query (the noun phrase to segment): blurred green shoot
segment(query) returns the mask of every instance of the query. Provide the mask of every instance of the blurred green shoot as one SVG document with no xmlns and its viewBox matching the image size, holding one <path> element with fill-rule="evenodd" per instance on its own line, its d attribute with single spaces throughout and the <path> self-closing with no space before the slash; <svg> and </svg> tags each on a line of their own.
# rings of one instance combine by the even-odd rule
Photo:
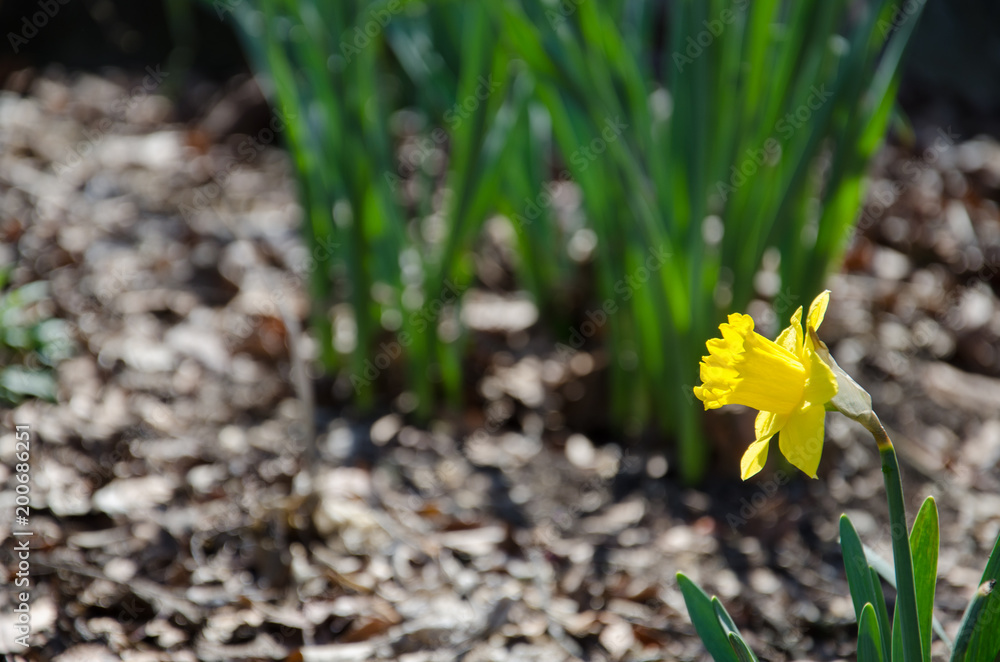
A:
<svg viewBox="0 0 1000 662">
<path fill-rule="evenodd" d="M 17 404 L 30 396 L 55 402 L 56 388 L 54 369 L 59 362 L 72 354 L 74 345 L 67 325 L 62 319 L 52 318 L 47 306 L 49 302 L 48 283 L 44 281 L 35 281 L 0 295 L 0 402 L 10 405 Z M 0 271 L 0 290 L 6 282 L 7 275 Z"/>
</svg>

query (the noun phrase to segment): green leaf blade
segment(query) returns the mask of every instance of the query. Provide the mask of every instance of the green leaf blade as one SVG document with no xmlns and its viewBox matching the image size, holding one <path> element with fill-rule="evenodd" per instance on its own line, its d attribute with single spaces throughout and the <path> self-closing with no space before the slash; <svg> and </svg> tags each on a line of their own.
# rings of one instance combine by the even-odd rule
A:
<svg viewBox="0 0 1000 662">
<path fill-rule="evenodd" d="M 677 578 L 682 593 L 691 619 L 699 636 L 715 662 L 741 662 L 734 651 L 727 633 L 711 600 L 704 591 L 682 573 L 678 573 Z"/>
<path fill-rule="evenodd" d="M 846 515 L 842 515 L 840 521 L 841 547 L 849 586 L 857 620 L 860 621 L 865 604 L 878 604 L 878 597 L 872 584 L 872 575 L 859 537 L 852 523 Z"/>
<path fill-rule="evenodd" d="M 879 629 L 878 620 L 875 609 L 871 603 L 866 603 L 862 609 L 861 617 L 859 621 L 858 642 L 858 662 L 883 662 L 884 658 L 882 648 L 882 637 Z"/>
<path fill-rule="evenodd" d="M 757 657 L 740 636 L 734 633 L 729 633 L 729 641 L 736 655 L 740 662 L 759 662 Z"/>
<path fill-rule="evenodd" d="M 930 650 L 935 589 L 936 585 L 939 542 L 939 532 L 938 513 L 933 497 L 927 497 L 919 511 L 910 534 L 910 545 L 913 562 L 917 611 L 920 628 L 923 657 L 923 662 L 931 662 Z"/>
<path fill-rule="evenodd" d="M 1000 578 L 1000 537 L 999 535 L 985 567 L 979 588 L 973 597 L 963 617 L 950 662 L 993 662 L 1000 654 L 1000 592 L 997 588 L 997 583 Z"/>
</svg>

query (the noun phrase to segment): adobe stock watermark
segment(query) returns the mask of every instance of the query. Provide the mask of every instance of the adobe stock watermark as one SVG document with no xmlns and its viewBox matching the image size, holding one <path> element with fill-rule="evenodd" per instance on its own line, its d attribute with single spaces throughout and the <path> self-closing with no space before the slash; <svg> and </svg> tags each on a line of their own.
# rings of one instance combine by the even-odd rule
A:
<svg viewBox="0 0 1000 662">
<path fill-rule="evenodd" d="M 448 134 L 443 127 L 437 127 L 427 135 L 413 141 L 401 154 L 396 172 L 384 171 L 383 178 L 393 192 L 397 191 L 402 180 L 410 177 L 436 152 L 441 150 L 448 141 Z M 502 86 L 501 82 L 495 81 L 493 75 L 479 76 L 477 86 L 473 92 L 462 100 L 458 101 L 444 113 L 443 118 L 454 131 L 493 94 Z"/>
<path fill-rule="evenodd" d="M 146 74 L 139 83 L 112 104 L 109 115 L 101 119 L 94 128 L 83 128 L 82 133 L 85 138 L 74 145 L 64 162 L 54 166 L 55 172 L 60 175 L 79 165 L 113 129 L 116 122 L 124 121 L 127 112 L 146 99 L 148 95 L 155 91 L 170 74 L 161 70 L 160 65 L 145 67 Z"/>
<path fill-rule="evenodd" d="M 38 35 L 40 30 L 47 26 L 50 20 L 55 18 L 62 6 L 68 4 L 71 0 L 38 0 L 37 5 L 39 10 L 30 15 L 26 14 L 22 17 L 19 32 L 7 32 L 8 41 L 14 54 L 18 54 L 22 47 L 26 46 L 31 40 Z"/>
<path fill-rule="evenodd" d="M 760 324 L 761 326 L 781 329 L 789 323 L 790 316 L 791 311 L 800 305 L 801 296 L 792 292 L 790 286 L 786 285 L 773 297 L 770 307 L 760 316 Z"/>
<path fill-rule="evenodd" d="M 659 246 L 649 248 L 648 255 L 643 264 L 630 273 L 615 282 L 613 289 L 617 296 L 605 299 L 600 306 L 585 313 L 586 318 L 578 327 L 570 327 L 568 345 L 560 342 L 556 344 L 556 354 L 558 359 L 567 360 L 585 345 L 587 340 L 595 335 L 607 322 L 610 316 L 616 314 L 619 309 L 619 301 L 627 302 L 634 296 L 635 292 L 646 284 L 652 276 L 659 271 L 672 255 Z"/>
<path fill-rule="evenodd" d="M 593 161 L 606 151 L 609 145 L 617 141 L 629 125 L 623 121 L 619 115 L 613 119 L 607 117 L 598 137 L 593 138 L 590 142 L 579 147 L 570 155 L 570 163 L 574 164 L 580 172 L 585 171 Z"/>
<path fill-rule="evenodd" d="M 826 83 L 819 86 L 813 85 L 809 89 L 810 94 L 803 103 L 798 106 L 794 111 L 788 113 L 775 123 L 775 131 L 786 140 L 792 137 L 795 131 L 801 128 L 810 121 L 814 113 L 820 109 L 833 94 L 826 87 Z"/>
<path fill-rule="evenodd" d="M 219 20 L 223 19 L 226 13 L 233 12 L 238 6 L 242 4 L 243 0 L 214 0 L 213 5 Z"/>
<path fill-rule="evenodd" d="M 362 375 L 352 374 L 349 378 L 356 394 L 373 383 L 392 363 L 402 355 L 403 351 L 413 343 L 415 339 L 411 333 L 405 330 L 397 333 L 394 340 L 380 343 L 378 351 L 373 358 L 364 360 Z M 421 333 L 440 318 L 440 314 L 446 306 L 456 303 L 462 295 L 462 291 L 448 279 L 445 279 L 443 292 L 433 300 L 412 312 L 408 318 L 408 327 L 417 333 Z"/>
<path fill-rule="evenodd" d="M 757 516 L 764 507 L 782 486 L 789 484 L 791 478 L 788 472 L 779 469 L 775 472 L 773 477 L 757 484 L 757 488 L 748 500 L 747 496 L 740 498 L 740 508 L 734 512 L 729 512 L 726 516 L 726 520 L 733 532 L 735 532 L 750 520 Z"/>
<path fill-rule="evenodd" d="M 905 524 L 897 522 L 879 526 L 876 531 L 874 536 L 867 536 L 869 540 L 862 540 L 865 553 L 865 557 L 855 557 L 854 562 L 860 570 L 867 572 L 869 563 L 868 557 L 873 554 L 884 560 L 893 559 L 892 541 L 894 536 L 908 538 L 909 534 Z"/>
<path fill-rule="evenodd" d="M 872 378 L 883 382 L 896 379 L 898 375 L 905 374 L 912 361 L 933 344 L 940 336 L 939 325 L 958 329 L 962 325 L 964 316 L 961 309 L 963 298 L 979 289 L 987 294 L 990 290 L 990 284 L 1000 271 L 1000 262 L 992 259 L 985 259 L 962 288 L 948 292 L 939 306 L 935 307 L 929 318 L 932 323 L 919 322 L 912 327 L 910 338 L 910 343 L 904 348 L 888 351 L 881 359 L 884 370 L 878 371 Z"/>
<path fill-rule="evenodd" d="M 879 19 L 877 26 L 883 38 L 886 38 L 892 33 L 899 29 L 907 20 L 909 20 L 920 11 L 926 2 L 926 0 L 908 0 L 904 3 L 894 5 L 891 20 Z"/>
<path fill-rule="evenodd" d="M 789 483 L 792 475 L 781 469 L 777 469 L 773 477 L 759 483 L 757 489 L 748 500 L 742 496 L 740 500 L 741 506 L 738 511 L 727 513 L 726 520 L 734 532 L 758 514 L 769 500 L 778 492 L 781 487 Z M 781 447 L 781 451 L 794 466 L 809 466 L 822 452 L 824 441 L 824 432 L 814 432 L 805 439 L 797 440 L 795 444 L 790 444 Z M 777 443 L 777 437 L 773 437 L 770 442 L 771 447 Z M 786 434 L 782 430 L 777 435 Z"/>
<path fill-rule="evenodd" d="M 501 83 L 493 80 L 493 74 L 486 76 L 479 76 L 477 80 L 477 86 L 473 92 L 464 98 L 461 102 L 457 102 L 443 114 L 444 120 L 455 130 L 474 112 L 479 108 L 481 102 L 485 102 L 493 93 L 501 87 Z"/>
<path fill-rule="evenodd" d="M 16 607 L 12 608 L 15 615 L 14 629 L 17 636 L 14 641 L 26 649 L 31 632 L 32 575 L 31 568 L 31 553 L 34 548 L 29 542 L 34 533 L 30 523 L 32 518 L 30 509 L 32 436 L 29 425 L 15 425 L 15 451 L 14 478 L 16 495 L 14 499 L 14 519 L 15 527 L 11 532 L 14 543 L 9 573 L 16 578 L 11 582 L 20 590 L 15 596 Z"/>
<path fill-rule="evenodd" d="M 251 163 L 286 129 L 290 120 L 296 119 L 296 115 L 276 110 L 267 126 L 259 130 L 256 135 L 244 138 L 236 148 L 237 157 L 232 159 L 224 166 L 217 169 L 210 174 L 208 183 L 196 189 L 190 204 L 181 203 L 178 208 L 183 218 L 190 222 L 198 212 L 210 209 L 222 192 L 232 176 Z"/>
<path fill-rule="evenodd" d="M 427 136 L 423 136 L 415 141 L 400 157 L 399 164 L 395 173 L 387 170 L 383 173 L 383 178 L 393 192 L 397 191 L 402 181 L 412 175 L 440 148 L 448 141 L 448 134 L 443 128 L 437 127 Z"/>
<path fill-rule="evenodd" d="M 749 4 L 749 0 L 734 0 L 732 8 L 723 9 L 716 18 L 702 22 L 705 28 L 696 35 L 687 37 L 684 51 L 673 51 L 672 58 L 674 63 L 679 72 L 683 72 L 685 66 L 691 64 L 704 53 L 725 30 L 727 25 L 734 23 L 739 14 L 745 11 Z"/>
<path fill-rule="evenodd" d="M 554 8 L 546 8 L 545 12 L 546 18 L 552 28 L 554 28 L 562 24 L 572 15 L 577 11 L 579 7 L 586 0 L 558 0 Z"/>
<path fill-rule="evenodd" d="M 716 192 L 724 203 L 731 194 L 744 185 L 763 167 L 775 165 L 781 159 L 781 142 L 771 134 L 759 149 L 747 149 L 745 158 L 738 165 L 731 165 L 729 183 L 721 180 L 716 182 Z M 797 130 L 806 125 L 817 111 L 831 98 L 832 94 L 825 84 L 811 86 L 809 95 L 800 105 L 777 120 L 773 132 L 787 142 Z"/>
<path fill-rule="evenodd" d="M 245 342 L 259 328 L 264 324 L 266 318 L 275 318 L 284 321 L 281 306 L 287 295 L 303 285 L 303 281 L 314 272 L 320 265 L 328 262 L 340 245 L 332 240 L 331 235 L 317 239 L 309 252 L 290 265 L 291 270 L 282 272 L 265 299 L 256 301 L 254 307 L 232 327 L 228 328 L 225 337 L 225 346 L 231 351 Z"/>
<path fill-rule="evenodd" d="M 339 45 L 340 51 L 346 62 L 349 63 L 375 40 L 395 16 L 403 11 L 403 5 L 401 0 L 389 0 L 384 7 L 375 7 L 370 10 L 366 21 L 355 26 L 350 36 L 342 38 Z"/>
<path fill-rule="evenodd" d="M 560 504 L 555 510 L 540 515 L 534 528 L 538 532 L 540 544 L 550 544 L 557 541 L 556 530 L 568 530 L 574 522 L 585 510 L 585 499 L 578 499 L 570 503 Z M 636 472 L 643 463 L 642 459 L 628 449 L 622 451 L 616 448 L 612 452 L 618 463 L 618 468 L 614 475 L 603 475 L 596 473 L 590 476 L 578 491 L 582 496 L 602 490 L 607 490 L 617 476 Z M 481 428 L 473 434 L 479 434 L 487 431 Z"/>
<path fill-rule="evenodd" d="M 117 260 L 109 272 L 99 279 L 97 274 L 89 276 L 93 283 L 91 289 L 97 305 L 104 310 L 102 314 L 117 320 L 124 320 L 124 315 L 119 306 L 112 307 L 117 297 L 123 294 L 143 285 L 143 276 L 148 276 L 149 274 L 140 273 L 134 265 L 124 264 Z"/>
<path fill-rule="evenodd" d="M 959 134 L 953 133 L 950 126 L 946 128 L 939 128 L 934 142 L 923 151 L 918 158 L 907 159 L 899 168 L 905 180 L 901 181 L 889 181 L 889 188 L 879 188 L 871 193 L 871 200 L 866 206 L 856 225 L 847 227 L 844 231 L 848 238 L 872 227 L 901 195 L 920 181 L 922 175 L 934 165 L 943 153 L 953 147 L 960 138 Z"/>
<path fill-rule="evenodd" d="M 617 140 L 629 126 L 620 117 L 606 118 L 598 137 L 579 147 L 569 157 L 569 162 L 576 166 L 578 173 L 582 173 L 607 150 L 609 145 Z M 511 221 L 519 229 L 528 226 L 542 216 L 544 210 L 550 206 L 554 198 L 556 188 L 559 184 L 572 181 L 572 174 L 567 168 L 560 172 L 555 180 L 543 183 L 541 191 L 533 199 L 525 197 L 523 213 L 515 214 Z"/>
</svg>

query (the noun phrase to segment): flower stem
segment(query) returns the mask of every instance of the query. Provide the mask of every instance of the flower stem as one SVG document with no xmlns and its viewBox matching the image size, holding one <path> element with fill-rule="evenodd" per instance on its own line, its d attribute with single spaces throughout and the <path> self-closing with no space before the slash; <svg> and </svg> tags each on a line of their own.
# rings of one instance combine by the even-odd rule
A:
<svg viewBox="0 0 1000 662">
<path fill-rule="evenodd" d="M 889 509 L 890 524 L 896 580 L 897 596 L 896 617 L 900 621 L 902 640 L 902 660 L 923 660 L 916 602 L 914 575 L 899 467 L 893 444 L 876 416 L 871 413 L 871 419 L 862 422 L 875 438 L 880 453 Z"/>
</svg>

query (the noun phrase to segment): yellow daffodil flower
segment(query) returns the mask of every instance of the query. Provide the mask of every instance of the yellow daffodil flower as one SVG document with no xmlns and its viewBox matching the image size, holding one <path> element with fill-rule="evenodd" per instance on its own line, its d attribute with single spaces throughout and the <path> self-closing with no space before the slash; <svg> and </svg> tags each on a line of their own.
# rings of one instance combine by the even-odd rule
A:
<svg viewBox="0 0 1000 662">
<path fill-rule="evenodd" d="M 700 376 L 703 384 L 694 388 L 694 393 L 704 404 L 706 410 L 729 404 L 740 404 L 760 410 L 755 423 L 756 439 L 744 454 L 741 463 L 741 476 L 745 480 L 760 471 L 766 461 L 770 439 L 780 431 L 779 446 L 782 453 L 793 465 L 815 479 L 823 447 L 825 406 L 838 392 L 837 381 L 831 369 L 817 353 L 815 344 L 807 329 L 819 329 L 829 303 L 829 291 L 823 291 L 810 305 L 805 333 L 802 327 L 802 306 L 791 316 L 791 325 L 782 331 L 775 342 L 755 333 L 753 320 L 749 315 L 733 314 L 720 327 L 722 338 L 709 339 L 707 346 L 709 353 L 700 363 Z"/>
</svg>

